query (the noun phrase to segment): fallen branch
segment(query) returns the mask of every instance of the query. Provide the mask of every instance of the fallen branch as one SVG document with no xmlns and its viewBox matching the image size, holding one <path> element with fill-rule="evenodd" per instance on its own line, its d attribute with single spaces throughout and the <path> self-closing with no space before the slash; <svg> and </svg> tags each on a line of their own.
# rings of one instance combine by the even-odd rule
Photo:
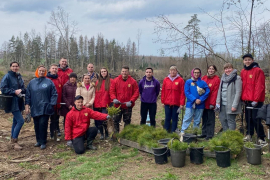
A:
<svg viewBox="0 0 270 180">
<path fill-rule="evenodd" d="M 25 159 L 19 160 L 9 160 L 9 162 L 16 163 L 27 162 L 40 160 L 37 158 L 35 159 L 29 158 Z"/>
</svg>

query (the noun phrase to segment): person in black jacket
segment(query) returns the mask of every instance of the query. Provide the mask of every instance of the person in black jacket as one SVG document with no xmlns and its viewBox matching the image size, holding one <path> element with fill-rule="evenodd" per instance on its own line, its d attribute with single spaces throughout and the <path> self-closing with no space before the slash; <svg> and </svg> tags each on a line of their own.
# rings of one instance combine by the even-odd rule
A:
<svg viewBox="0 0 270 180">
<path fill-rule="evenodd" d="M 11 62 L 10 65 L 10 70 L 2 79 L 0 87 L 1 88 L 1 92 L 5 95 L 12 96 L 12 104 L 10 108 L 5 110 L 6 113 L 10 113 L 10 111 L 13 115 L 13 121 L 11 133 L 11 141 L 14 145 L 14 149 L 19 150 L 23 148 L 18 144 L 18 136 L 22 127 L 24 123 L 24 120 L 21 112 L 24 110 L 24 101 L 21 94 L 25 94 L 26 90 L 25 89 L 24 82 L 22 79 L 22 77 L 18 71 L 19 71 L 19 63 L 17 62 Z"/>
<path fill-rule="evenodd" d="M 37 78 L 31 80 L 27 87 L 25 101 L 26 114 L 30 114 L 30 107 L 31 109 L 31 116 L 33 117 L 37 143 L 36 142 L 35 147 L 40 147 L 41 149 L 45 149 L 46 147 L 47 136 L 47 132 L 49 116 L 54 114 L 54 106 L 56 106 L 58 94 L 57 96 L 57 91 L 54 84 L 50 79 L 46 78 L 47 71 L 46 70 L 45 66 L 41 65 L 37 69 L 35 74 Z"/>
</svg>

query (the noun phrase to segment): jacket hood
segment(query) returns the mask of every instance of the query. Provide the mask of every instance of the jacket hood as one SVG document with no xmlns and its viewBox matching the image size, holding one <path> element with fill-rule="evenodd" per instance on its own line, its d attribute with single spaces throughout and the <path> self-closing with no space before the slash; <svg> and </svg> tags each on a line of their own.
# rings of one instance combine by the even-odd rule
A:
<svg viewBox="0 0 270 180">
<path fill-rule="evenodd" d="M 35 72 L 35 76 L 38 78 L 39 78 L 38 71 L 38 67 Z M 45 75 L 44 75 L 46 78 L 47 74 L 47 70 L 45 68 Z"/>
<path fill-rule="evenodd" d="M 246 67 L 248 66 L 244 65 L 244 69 L 249 70 L 253 68 L 259 67 L 260 68 L 258 63 L 257 62 L 253 62 L 250 66 Z"/>
<path fill-rule="evenodd" d="M 16 76 L 20 76 L 22 75 L 18 72 L 14 72 L 10 70 L 9 72 L 8 70 L 8 73 Z"/>
<path fill-rule="evenodd" d="M 59 68 L 63 70 L 64 71 L 65 71 L 70 68 L 69 67 L 67 64 L 66 68 L 62 68 L 59 63 L 58 68 Z"/>
<path fill-rule="evenodd" d="M 78 110 L 74 107 L 76 106 L 74 105 L 71 110 L 72 111 L 78 111 L 80 110 Z M 81 111 L 84 109 L 86 109 L 86 107 L 84 105 L 80 111 Z"/>
<path fill-rule="evenodd" d="M 58 74 L 53 75 L 53 74 L 50 73 L 52 72 L 48 72 L 47 75 L 47 77 L 54 79 L 57 79 L 58 78 Z"/>
<path fill-rule="evenodd" d="M 194 69 L 192 69 L 191 73 L 191 77 L 194 78 L 194 73 L 195 67 Z M 199 78 L 201 78 L 201 69 L 197 68 L 195 69 L 199 69 L 200 70 L 200 74 Z"/>
</svg>

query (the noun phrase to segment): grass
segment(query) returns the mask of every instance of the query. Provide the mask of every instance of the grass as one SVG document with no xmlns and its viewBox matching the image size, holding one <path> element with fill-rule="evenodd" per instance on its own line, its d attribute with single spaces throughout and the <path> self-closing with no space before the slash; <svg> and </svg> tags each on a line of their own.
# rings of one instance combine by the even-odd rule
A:
<svg viewBox="0 0 270 180">
<path fill-rule="evenodd" d="M 31 170 L 35 169 L 39 169 L 41 167 L 39 165 L 28 163 L 30 162 L 22 162 L 18 165 L 25 169 L 33 169 Z"/>
<path fill-rule="evenodd" d="M 68 164 L 58 166 L 57 169 L 59 171 L 61 179 L 89 179 L 90 176 L 91 178 L 92 179 L 99 179 L 104 177 L 109 176 L 114 172 L 118 170 L 119 168 L 123 166 L 125 160 L 129 158 L 137 156 L 139 150 L 130 148 L 126 150 L 124 150 L 119 147 L 113 147 L 111 151 L 101 154 L 102 155 L 92 157 L 87 154 L 77 157 L 75 161 L 71 162 L 66 163 Z M 58 153 L 57 158 L 62 158 L 60 157 L 66 158 L 68 155 L 64 153 Z"/>
</svg>

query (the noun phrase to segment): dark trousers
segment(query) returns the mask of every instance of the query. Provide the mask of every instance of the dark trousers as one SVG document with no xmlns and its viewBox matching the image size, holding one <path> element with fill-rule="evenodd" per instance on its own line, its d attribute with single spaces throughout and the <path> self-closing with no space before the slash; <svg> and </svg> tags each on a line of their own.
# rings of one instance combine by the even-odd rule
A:
<svg viewBox="0 0 270 180">
<path fill-rule="evenodd" d="M 105 134 L 104 133 L 103 130 L 108 133 L 107 122 L 108 121 L 99 120 L 95 120 L 95 125 L 100 131 L 101 135 Z M 94 110 L 102 113 L 107 114 L 108 112 L 106 108 L 94 108 Z"/>
<path fill-rule="evenodd" d="M 59 128 L 59 117 L 60 117 L 57 112 L 56 110 L 54 114 L 50 116 L 50 136 L 53 137 L 54 135 L 54 131 L 58 130 Z M 58 129 L 57 130 L 57 125 L 58 125 Z"/>
<path fill-rule="evenodd" d="M 151 126 L 154 126 L 155 128 L 156 123 L 155 119 L 157 108 L 157 104 L 155 103 L 147 103 L 141 102 L 141 120 L 140 124 L 143 125 L 141 124 L 146 124 L 147 114 L 149 110 L 150 122 Z"/>
<path fill-rule="evenodd" d="M 94 140 L 97 134 L 97 128 L 95 127 L 89 127 L 87 130 L 85 135 L 83 136 L 78 137 L 72 140 L 72 144 L 76 154 L 83 154 L 85 152 L 84 141 L 87 140 L 87 142 L 92 141 Z"/>
<path fill-rule="evenodd" d="M 36 141 L 42 145 L 45 145 L 47 141 L 47 131 L 48 125 L 49 115 L 43 115 L 39 116 L 33 117 L 34 121 L 34 125 L 36 137 Z"/>
<path fill-rule="evenodd" d="M 247 125 L 247 130 L 246 134 L 249 135 L 253 136 L 254 132 L 254 128 L 255 129 L 257 134 L 259 138 L 264 139 L 265 135 L 263 126 L 261 122 L 261 119 L 256 119 L 257 114 L 258 110 L 259 109 L 247 109 L 246 107 L 251 107 L 251 102 L 247 102 L 245 106 L 245 116 L 246 121 Z M 258 105 L 254 108 L 261 108 L 263 106 L 263 102 L 258 102 Z M 249 121 L 250 119 L 250 123 Z"/>
<path fill-rule="evenodd" d="M 215 114 L 214 110 L 210 109 L 204 109 L 204 111 L 202 117 L 202 135 L 206 135 L 206 137 L 212 138 L 214 136 L 215 124 Z"/>
<path fill-rule="evenodd" d="M 171 132 L 175 132 L 176 128 L 177 128 L 178 120 L 178 115 L 177 111 L 179 107 L 180 106 L 173 106 L 165 105 L 165 122 L 164 127 L 169 133 L 170 127 L 170 123 L 172 119 L 172 125 Z"/>
<path fill-rule="evenodd" d="M 122 116 L 123 116 L 123 120 L 125 124 L 124 126 L 125 126 L 131 123 L 132 109 L 133 108 L 129 108 L 125 109 L 121 108 L 119 109 L 121 110 L 119 114 L 115 116 L 114 123 L 115 132 L 119 132 L 120 131 L 119 124 L 121 121 Z"/>
</svg>

